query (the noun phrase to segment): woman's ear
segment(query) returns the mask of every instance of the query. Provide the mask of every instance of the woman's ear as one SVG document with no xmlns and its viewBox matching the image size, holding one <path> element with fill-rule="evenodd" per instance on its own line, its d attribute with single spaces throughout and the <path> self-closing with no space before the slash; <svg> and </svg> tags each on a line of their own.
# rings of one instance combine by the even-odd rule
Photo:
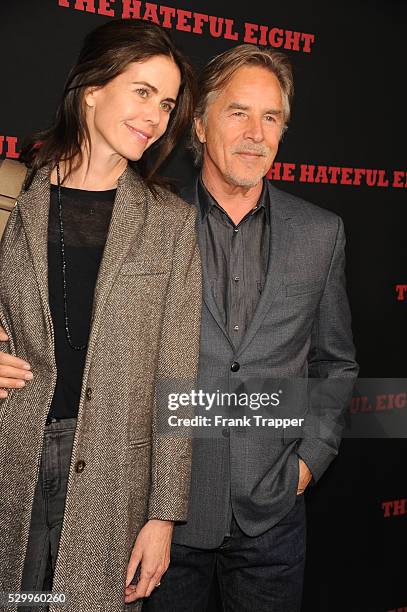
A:
<svg viewBox="0 0 407 612">
<path fill-rule="evenodd" d="M 95 95 L 99 88 L 97 87 L 90 87 L 85 90 L 84 99 L 85 103 L 89 108 L 93 108 L 96 104 L 96 95 Z"/>
</svg>

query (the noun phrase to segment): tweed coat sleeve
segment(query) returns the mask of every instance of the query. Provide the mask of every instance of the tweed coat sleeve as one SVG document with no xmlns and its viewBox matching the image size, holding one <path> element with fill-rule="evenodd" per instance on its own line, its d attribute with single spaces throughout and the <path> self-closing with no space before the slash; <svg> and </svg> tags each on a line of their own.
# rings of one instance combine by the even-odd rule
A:
<svg viewBox="0 0 407 612">
<path fill-rule="evenodd" d="M 192 207 L 188 207 L 187 214 L 176 243 L 172 270 L 169 285 L 164 317 L 160 347 L 157 381 L 174 381 L 175 387 L 192 388 L 196 379 L 198 366 L 202 293 L 201 284 L 201 262 L 197 242 L 195 226 L 196 218 L 196 210 Z M 191 439 L 185 437 L 169 437 L 157 431 L 157 415 L 154 416 L 153 427 L 152 485 L 149 501 L 148 518 L 178 521 L 186 521 L 190 480 L 191 458 Z"/>
<path fill-rule="evenodd" d="M 311 410 L 313 419 L 310 431 L 304 430 L 304 436 L 297 449 L 297 453 L 305 462 L 311 471 L 314 483 L 318 480 L 338 453 L 344 421 L 344 413 L 351 396 L 354 380 L 357 376 L 359 368 L 355 360 L 355 350 L 352 338 L 350 310 L 346 291 L 345 268 L 345 234 L 342 220 L 338 217 L 338 227 L 329 270 L 317 315 L 313 326 L 311 345 L 308 358 L 308 370 L 310 378 L 329 379 L 321 381 L 320 388 L 316 387 L 310 398 Z"/>
</svg>

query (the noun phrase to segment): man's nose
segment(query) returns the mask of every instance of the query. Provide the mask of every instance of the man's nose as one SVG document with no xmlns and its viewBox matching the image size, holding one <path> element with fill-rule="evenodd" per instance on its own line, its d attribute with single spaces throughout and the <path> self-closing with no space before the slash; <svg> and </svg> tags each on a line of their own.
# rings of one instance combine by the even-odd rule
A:
<svg viewBox="0 0 407 612">
<path fill-rule="evenodd" d="M 251 139 L 256 142 L 260 142 L 263 141 L 264 137 L 262 118 L 258 117 L 250 117 L 247 126 L 245 133 L 245 137 Z"/>
</svg>

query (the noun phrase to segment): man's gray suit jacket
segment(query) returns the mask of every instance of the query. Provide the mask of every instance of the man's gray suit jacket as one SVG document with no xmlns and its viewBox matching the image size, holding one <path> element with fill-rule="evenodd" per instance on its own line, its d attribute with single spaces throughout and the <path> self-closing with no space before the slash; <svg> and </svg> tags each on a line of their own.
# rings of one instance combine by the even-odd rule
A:
<svg viewBox="0 0 407 612">
<path fill-rule="evenodd" d="M 240 345 L 236 349 L 229 337 L 211 291 L 211 281 L 203 265 L 203 300 L 199 376 L 199 388 L 204 389 L 221 377 L 232 390 L 235 380 L 286 378 L 331 378 L 346 379 L 351 387 L 358 371 L 352 338 L 350 315 L 344 275 L 345 258 L 344 254 L 345 238 L 342 220 L 335 214 L 277 189 L 268 182 L 270 209 L 270 250 L 267 277 L 255 314 Z M 339 394 L 339 400 L 332 402 L 332 396 L 324 409 L 325 423 L 318 438 L 312 434 L 296 438 L 245 435 L 243 431 L 232 428 L 213 439 L 198 438 L 193 441 L 192 476 L 187 524 L 177 525 L 174 531 L 174 543 L 207 549 L 220 545 L 228 529 L 230 502 L 238 525 L 249 536 L 260 535 L 277 523 L 288 513 L 295 503 L 299 471 L 298 457 L 302 458 L 311 470 L 314 483 L 319 479 L 338 452 L 341 435 L 340 420 L 350 396 Z M 197 180 L 180 193 L 183 199 L 198 207 Z M 202 236 L 202 217 L 198 214 L 198 233 L 203 264 L 206 260 Z M 240 367 L 236 373 L 230 367 L 236 361 Z"/>
</svg>

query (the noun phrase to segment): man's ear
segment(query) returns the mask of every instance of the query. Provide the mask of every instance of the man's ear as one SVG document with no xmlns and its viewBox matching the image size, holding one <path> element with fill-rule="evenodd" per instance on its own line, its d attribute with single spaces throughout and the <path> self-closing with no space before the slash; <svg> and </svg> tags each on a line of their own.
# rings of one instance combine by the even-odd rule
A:
<svg viewBox="0 0 407 612">
<path fill-rule="evenodd" d="M 195 131 L 197 136 L 199 140 L 202 144 L 206 142 L 206 129 L 204 123 L 202 119 L 198 117 L 194 118 Z"/>
</svg>

